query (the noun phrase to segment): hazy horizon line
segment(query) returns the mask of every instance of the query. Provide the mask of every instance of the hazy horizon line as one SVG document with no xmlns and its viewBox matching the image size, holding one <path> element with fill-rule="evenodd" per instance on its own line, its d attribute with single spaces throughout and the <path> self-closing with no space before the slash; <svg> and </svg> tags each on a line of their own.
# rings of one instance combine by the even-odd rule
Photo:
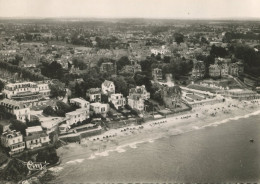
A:
<svg viewBox="0 0 260 184">
<path fill-rule="evenodd" d="M 35 19 L 35 20 L 39 19 L 43 20 L 44 19 L 141 19 L 168 20 L 259 20 L 260 22 L 260 17 L 217 17 L 213 18 L 199 17 L 159 17 L 118 17 L 101 17 L 95 16 L 97 17 L 91 16 L 74 16 L 76 17 L 70 16 L 55 16 L 51 17 L 37 16 L 8 16 L 10 17 L 4 16 L 0 16 L 0 19 Z"/>
</svg>

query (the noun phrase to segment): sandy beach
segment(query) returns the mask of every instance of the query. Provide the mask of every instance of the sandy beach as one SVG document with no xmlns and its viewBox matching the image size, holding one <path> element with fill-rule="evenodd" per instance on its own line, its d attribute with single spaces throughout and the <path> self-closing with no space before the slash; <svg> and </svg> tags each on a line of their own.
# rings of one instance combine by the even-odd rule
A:
<svg viewBox="0 0 260 184">
<path fill-rule="evenodd" d="M 92 159 L 104 156 L 108 156 L 110 152 L 124 152 L 126 147 L 136 148 L 138 144 L 148 142 L 152 143 L 156 139 L 169 136 L 176 135 L 191 131 L 205 128 L 209 126 L 217 126 L 230 120 L 234 120 L 248 117 L 248 116 L 260 113 L 260 100 L 248 101 L 238 101 L 229 99 L 224 102 L 213 105 L 207 105 L 195 108 L 191 111 L 184 114 L 147 122 L 141 125 L 130 126 L 118 129 L 112 129 L 101 135 L 83 139 L 80 144 L 76 143 L 72 143 L 58 149 L 58 153 L 61 157 L 63 163 L 72 162 L 68 161 L 76 155 L 82 155 L 83 160 L 78 160 L 72 161 L 79 163 L 86 159 Z M 66 154 L 66 158 L 62 156 Z"/>
</svg>

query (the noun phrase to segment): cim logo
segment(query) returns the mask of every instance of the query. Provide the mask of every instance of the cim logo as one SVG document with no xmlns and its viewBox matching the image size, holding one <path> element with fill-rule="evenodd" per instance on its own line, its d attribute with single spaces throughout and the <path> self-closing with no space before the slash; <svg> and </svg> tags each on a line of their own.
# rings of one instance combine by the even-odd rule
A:
<svg viewBox="0 0 260 184">
<path fill-rule="evenodd" d="M 28 161 L 26 165 L 27 165 L 28 170 L 32 171 L 39 170 L 45 170 L 47 165 L 50 163 L 46 163 L 46 161 L 42 163 L 41 162 L 37 162 L 35 163 L 31 161 Z"/>
</svg>

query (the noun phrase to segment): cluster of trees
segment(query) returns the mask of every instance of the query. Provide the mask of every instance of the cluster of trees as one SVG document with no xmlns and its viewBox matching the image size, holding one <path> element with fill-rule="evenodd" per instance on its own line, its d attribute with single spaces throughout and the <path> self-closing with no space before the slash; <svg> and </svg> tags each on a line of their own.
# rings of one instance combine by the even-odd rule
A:
<svg viewBox="0 0 260 184">
<path fill-rule="evenodd" d="M 10 121 L 10 129 L 13 130 L 20 131 L 24 136 L 26 135 L 26 131 L 25 131 L 28 127 L 37 126 L 41 126 L 41 124 L 39 120 L 33 120 L 29 121 L 28 118 L 25 123 L 20 121 L 15 118 L 15 116 L 14 116 L 9 119 Z"/>
<path fill-rule="evenodd" d="M 90 71 L 82 76 L 84 82 L 80 82 L 72 83 L 69 85 L 69 89 L 70 89 L 72 93 L 72 97 L 81 97 L 85 98 L 86 96 L 86 91 L 91 88 L 100 88 L 102 83 L 106 80 L 108 80 L 113 81 L 116 87 L 116 93 L 121 93 L 125 96 L 129 95 L 128 94 L 129 89 L 135 86 L 135 82 L 133 78 L 131 77 L 118 75 L 117 77 L 113 77 L 108 74 L 104 73 L 99 73 L 98 69 L 94 68 L 93 67 Z"/>
<path fill-rule="evenodd" d="M 81 70 L 87 69 L 88 66 L 87 65 L 82 58 L 74 58 L 73 57 L 72 62 L 74 66 L 75 67 L 80 69 Z M 70 65 L 68 68 L 70 69 Z"/>
<path fill-rule="evenodd" d="M 1 61 L 0 62 L 0 67 L 12 73 L 18 73 L 18 75 L 24 77 L 22 78 L 29 79 L 31 81 L 41 81 L 45 79 L 46 78 L 42 75 L 37 73 L 35 73 L 25 68 L 20 67 L 12 64 Z"/>
<path fill-rule="evenodd" d="M 221 47 L 218 47 L 214 45 L 212 45 L 210 53 L 210 55 L 214 57 L 214 58 L 219 57 L 223 58 L 227 56 L 228 56 L 229 53 L 228 52 L 225 48 Z"/>
<path fill-rule="evenodd" d="M 1 106 L 0 104 L 0 119 L 8 119 L 15 118 L 15 116 L 7 111 L 4 106 Z"/>
<path fill-rule="evenodd" d="M 248 32 L 244 34 L 244 33 L 227 32 L 226 32 L 224 38 L 223 36 L 223 41 L 226 42 L 230 42 L 234 39 L 243 39 L 256 40 L 260 40 L 260 35 L 258 34 L 256 34 L 252 32 Z"/>
<path fill-rule="evenodd" d="M 20 61 L 24 60 L 23 59 L 23 57 L 17 54 L 16 53 L 15 58 L 10 61 L 9 62 L 13 65 L 19 66 Z"/>
<path fill-rule="evenodd" d="M 205 66 L 205 77 L 208 78 L 209 76 L 209 68 L 210 64 L 214 64 L 215 60 L 214 56 L 210 55 L 207 56 L 199 54 L 199 55 L 196 56 L 196 59 L 199 61 L 203 61 Z M 201 68 L 203 67 L 198 64 L 197 67 Z"/>
<path fill-rule="evenodd" d="M 132 64 L 131 63 L 131 62 L 127 56 L 125 56 L 121 57 L 116 63 L 117 63 L 117 71 L 121 71 L 124 66 Z"/>
<path fill-rule="evenodd" d="M 113 36 L 114 37 L 108 38 L 104 38 L 96 37 L 95 41 L 97 42 L 96 47 L 102 49 L 107 49 L 114 48 L 118 45 L 117 41 L 118 43 L 118 38 L 117 38 Z"/>
<path fill-rule="evenodd" d="M 232 55 L 236 56 L 234 57 L 236 58 L 232 61 L 236 61 L 236 59 L 240 59 L 243 62 L 246 74 L 247 73 L 255 76 L 259 76 L 260 64 L 260 52 L 253 50 L 255 49 L 245 45 L 232 45 L 227 49 L 213 45 L 210 52 L 210 56 L 204 57 L 206 56 L 199 56 L 199 59 L 205 62 L 206 70 L 206 76 L 207 74 L 209 65 L 214 63 L 214 59 L 217 57 L 222 57 L 222 58 Z M 221 67 L 221 63 L 217 63 L 220 67 Z"/>
<path fill-rule="evenodd" d="M 153 39 L 150 38 L 146 40 L 146 46 L 159 45 L 164 45 L 166 42 L 156 38 L 151 38 Z"/>
<path fill-rule="evenodd" d="M 50 86 L 49 87 L 51 91 L 50 94 L 51 92 L 50 96 L 53 98 L 62 97 L 64 97 L 66 93 L 65 84 L 59 81 L 53 81 L 53 83 L 48 85 Z"/>
<path fill-rule="evenodd" d="M 155 68 L 160 68 L 162 69 L 162 73 L 165 74 L 170 73 L 175 79 L 179 79 L 180 76 L 182 76 L 186 75 L 191 71 L 193 66 L 193 62 L 184 58 L 173 58 L 169 56 L 162 59 L 161 58 L 161 57 L 157 55 L 158 56 L 152 57 L 148 57 L 140 63 L 142 68 L 142 71 L 146 72 L 147 77 L 151 79 L 152 79 L 152 70 Z M 164 74 L 163 77 L 165 77 Z"/>
<path fill-rule="evenodd" d="M 165 74 L 169 73 L 172 74 L 173 78 L 177 79 L 178 80 L 182 76 L 188 75 L 191 71 L 193 66 L 193 62 L 191 60 L 187 60 L 179 59 L 177 60 L 173 60 L 168 64 L 163 65 L 162 69 L 162 73 Z"/>
<path fill-rule="evenodd" d="M 184 42 L 184 35 L 183 35 L 180 33 L 174 33 L 174 35 L 173 35 L 176 43 L 179 44 L 183 42 Z"/>
<path fill-rule="evenodd" d="M 41 74 L 49 78 L 54 79 L 62 79 L 65 73 L 65 71 L 62 67 L 61 64 L 56 61 L 54 61 L 51 63 L 42 62 L 41 69 Z"/>
<path fill-rule="evenodd" d="M 82 35 L 77 34 L 73 34 L 70 39 L 71 39 L 71 43 L 75 45 L 79 45 L 89 47 L 93 47 L 92 41 L 88 38 Z"/>
<path fill-rule="evenodd" d="M 10 119 L 11 124 L 10 129 L 13 130 L 20 131 L 24 136 L 26 135 L 26 131 L 25 131 L 28 127 L 26 124 L 18 120 L 14 119 Z"/>
<path fill-rule="evenodd" d="M 256 76 L 260 76 L 260 72 L 259 74 L 260 68 L 260 52 L 255 51 L 254 49 L 247 46 L 241 45 L 237 45 L 234 50 L 234 54 L 237 59 L 241 59 L 244 62 L 245 72 L 252 75 Z"/>
<path fill-rule="evenodd" d="M 57 101 L 56 103 L 56 107 L 55 109 L 50 106 L 48 106 L 45 108 L 44 108 L 43 112 L 45 115 L 52 116 L 56 116 L 65 117 L 65 114 L 69 112 L 75 111 L 77 108 L 76 106 L 70 105 L 65 103 L 61 101 Z"/>
</svg>

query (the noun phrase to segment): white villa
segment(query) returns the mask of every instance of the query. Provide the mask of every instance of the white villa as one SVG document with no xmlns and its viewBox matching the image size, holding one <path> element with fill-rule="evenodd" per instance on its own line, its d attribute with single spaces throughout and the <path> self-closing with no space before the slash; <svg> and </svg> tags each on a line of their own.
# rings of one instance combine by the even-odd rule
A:
<svg viewBox="0 0 260 184">
<path fill-rule="evenodd" d="M 101 87 L 102 89 L 102 93 L 107 95 L 110 94 L 114 94 L 115 92 L 115 86 L 113 82 L 111 81 L 106 80 L 102 83 Z"/>
<path fill-rule="evenodd" d="M 25 148 L 25 143 L 23 141 L 23 135 L 21 133 L 14 130 L 10 131 L 7 131 L 3 133 L 2 132 L 1 139 L 1 144 L 3 147 L 10 148 L 9 154 L 12 155 L 16 153 L 22 152 Z"/>
<path fill-rule="evenodd" d="M 20 121 L 25 122 L 27 118 L 29 121 L 30 119 L 30 108 L 23 104 L 23 103 L 12 100 L 6 99 L 2 99 L 4 100 L 0 101 L 0 105 L 4 107 L 7 111 L 8 112 L 16 116 L 16 119 Z"/>
<path fill-rule="evenodd" d="M 119 108 L 124 106 L 125 104 L 126 106 L 126 100 L 121 93 L 117 93 L 115 94 L 111 94 L 108 99 L 108 101 L 112 103 L 115 107 L 116 109 L 120 109 Z"/>
</svg>

